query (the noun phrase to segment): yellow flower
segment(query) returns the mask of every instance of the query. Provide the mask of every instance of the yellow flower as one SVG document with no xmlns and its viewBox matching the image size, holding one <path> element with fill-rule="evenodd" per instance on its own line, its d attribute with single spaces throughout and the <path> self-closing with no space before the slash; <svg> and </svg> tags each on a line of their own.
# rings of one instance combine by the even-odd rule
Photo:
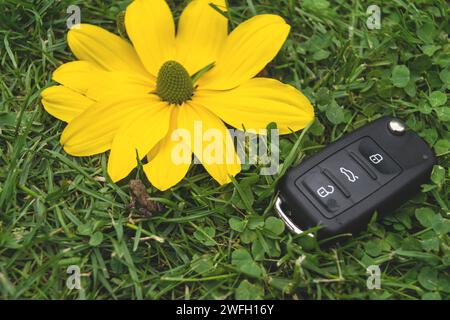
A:
<svg viewBox="0 0 450 320">
<path fill-rule="evenodd" d="M 77 25 L 68 32 L 68 45 L 79 61 L 69 62 L 59 67 L 53 74 L 53 80 L 61 85 L 45 89 L 42 93 L 42 103 L 48 113 L 68 123 L 61 136 L 61 143 L 67 153 L 76 156 L 88 156 L 102 153 L 109 150 L 108 173 L 113 181 L 118 181 L 128 176 L 137 164 L 137 157 L 147 160 L 143 168 L 150 182 L 160 190 L 165 190 L 178 183 L 186 175 L 191 162 L 175 163 L 172 159 L 172 150 L 180 142 L 193 153 L 200 157 L 191 139 L 180 135 L 174 138 L 172 134 L 177 128 L 193 132 L 195 122 L 201 121 L 204 130 L 213 128 L 221 131 L 225 138 L 223 143 L 229 143 L 232 138 L 224 123 L 240 129 L 264 129 L 270 122 L 276 122 L 281 135 L 304 128 L 314 118 L 313 108 L 305 96 L 292 87 L 272 79 L 254 77 L 276 56 L 291 29 L 280 16 L 267 14 L 255 16 L 240 25 L 228 35 L 228 20 L 210 5 L 211 1 L 226 12 L 225 0 L 193 0 L 180 16 L 177 33 L 170 9 L 164 0 L 136 0 L 128 6 L 125 16 L 125 26 L 131 43 L 97 26 L 86 24 Z M 227 148 L 222 161 L 202 163 L 209 174 L 220 184 L 230 183 L 230 177 L 240 173 L 241 166 L 235 150 Z"/>
</svg>

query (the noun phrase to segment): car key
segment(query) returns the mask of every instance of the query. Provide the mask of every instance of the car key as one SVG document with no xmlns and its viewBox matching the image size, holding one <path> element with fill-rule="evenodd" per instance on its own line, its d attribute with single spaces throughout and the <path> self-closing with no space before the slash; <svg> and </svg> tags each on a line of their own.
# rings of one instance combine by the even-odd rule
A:
<svg viewBox="0 0 450 320">
<path fill-rule="evenodd" d="M 318 238 L 327 238 L 346 233 L 354 234 L 365 228 L 375 210 L 382 217 L 396 208 L 413 196 L 428 179 L 436 159 L 434 153 L 416 133 L 409 131 L 400 120 L 390 117 L 384 117 L 362 127 L 336 141 L 298 166 L 289 170 L 278 185 L 279 195 L 275 206 L 278 213 L 290 229 L 299 234 L 304 230 L 318 225 L 322 226 L 317 233 Z"/>
</svg>

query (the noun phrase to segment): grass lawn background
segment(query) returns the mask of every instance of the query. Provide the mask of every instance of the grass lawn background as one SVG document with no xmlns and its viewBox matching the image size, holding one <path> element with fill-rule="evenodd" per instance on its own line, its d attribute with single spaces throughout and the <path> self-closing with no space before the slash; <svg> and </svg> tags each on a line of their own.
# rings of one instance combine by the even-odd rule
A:
<svg viewBox="0 0 450 320">
<path fill-rule="evenodd" d="M 162 214 L 149 219 L 129 221 L 126 206 L 130 200 L 127 180 L 115 184 L 97 179 L 106 176 L 107 155 L 83 158 L 73 158 L 62 150 L 58 140 L 65 125 L 45 112 L 40 104 L 39 91 L 52 84 L 51 73 L 57 66 L 74 59 L 66 44 L 66 9 L 71 4 L 80 4 L 82 22 L 95 24 L 117 32 L 115 18 L 129 1 L 0 0 L 0 298 L 55 299 L 223 299 L 244 298 L 307 299 L 450 299 L 450 233 L 448 180 L 450 112 L 447 96 L 450 82 L 449 6 L 445 0 L 402 1 L 252 0 L 230 2 L 231 29 L 254 14 L 271 13 L 282 15 L 293 28 L 281 53 L 265 70 L 268 75 L 301 89 L 314 103 L 317 120 L 309 130 L 283 137 L 280 143 L 282 172 L 354 129 L 383 115 L 396 115 L 434 147 L 440 164 L 434 168 L 430 183 L 422 187 L 423 191 L 383 221 L 371 223 L 366 232 L 335 248 L 321 249 L 315 239 L 305 236 L 296 236 L 284 229 L 273 208 L 277 176 L 259 176 L 259 167 L 245 167 L 234 183 L 220 188 L 197 164 L 182 182 L 167 192 L 157 192 L 149 185 L 150 194 L 168 208 Z M 377 3 L 382 9 L 381 30 L 369 30 L 366 26 L 366 8 Z M 65 284 L 69 265 L 79 265 L 82 275 L 82 290 L 69 290 Z M 381 290 L 366 290 L 368 265 L 380 265 L 382 276 Z M 168 1 L 177 16 L 188 1 Z M 133 171 L 131 178 L 141 175 Z"/>
</svg>

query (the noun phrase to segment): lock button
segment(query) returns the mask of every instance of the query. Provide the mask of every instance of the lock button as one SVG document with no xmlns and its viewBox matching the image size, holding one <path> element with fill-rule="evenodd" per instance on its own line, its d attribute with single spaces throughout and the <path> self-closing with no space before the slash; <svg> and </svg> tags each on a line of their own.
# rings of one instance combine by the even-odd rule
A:
<svg viewBox="0 0 450 320">
<path fill-rule="evenodd" d="M 336 183 L 332 181 L 318 168 L 316 168 L 304 176 L 297 180 L 296 185 L 309 199 L 314 204 L 321 204 L 318 208 L 323 215 L 328 218 L 332 218 L 348 208 L 353 204 L 349 197 L 346 197 Z"/>
<path fill-rule="evenodd" d="M 383 150 L 370 138 L 367 137 L 360 140 L 359 145 L 359 152 L 372 167 L 379 172 L 385 175 L 395 175 L 401 172 L 401 169 L 387 153 Z"/>
</svg>

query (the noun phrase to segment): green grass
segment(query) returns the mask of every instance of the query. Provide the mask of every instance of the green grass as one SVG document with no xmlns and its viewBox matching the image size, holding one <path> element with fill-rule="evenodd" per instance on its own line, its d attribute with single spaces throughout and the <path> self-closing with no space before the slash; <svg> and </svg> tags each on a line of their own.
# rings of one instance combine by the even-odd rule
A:
<svg viewBox="0 0 450 320">
<path fill-rule="evenodd" d="M 63 63 L 74 59 L 67 47 L 65 19 L 67 4 L 80 3 L 83 21 L 116 30 L 115 17 L 129 1 L 0 0 L 0 297 L 34 299 L 225 299 L 244 298 L 307 299 L 450 299 L 449 150 L 449 104 L 447 100 L 450 81 L 449 6 L 445 0 L 397 1 L 257 0 L 231 1 L 231 27 L 256 14 L 273 13 L 283 16 L 293 28 L 280 55 L 266 69 L 270 76 L 296 86 L 308 95 L 315 106 L 317 121 L 303 136 L 301 132 L 282 138 L 281 157 L 283 170 L 320 150 L 329 143 L 358 127 L 383 115 L 394 115 L 402 119 L 433 146 L 439 159 L 430 183 L 419 194 L 388 218 L 371 223 L 367 231 L 337 247 L 325 248 L 308 236 L 296 236 L 283 229 L 273 210 L 276 176 L 260 176 L 258 167 L 245 168 L 232 184 L 220 187 L 197 165 L 180 184 L 166 192 L 157 192 L 149 186 L 151 194 L 168 208 L 160 216 L 128 222 L 126 205 L 130 202 L 127 180 L 116 185 L 96 178 L 106 176 L 106 155 L 75 159 L 62 150 L 58 139 L 65 125 L 44 112 L 39 100 L 40 90 L 52 84 L 51 72 Z M 366 266 L 379 263 L 382 273 L 382 290 L 371 291 L 366 288 Z M 367 30 L 365 9 L 371 4 L 380 4 L 382 11 L 382 30 Z M 68 290 L 65 285 L 68 265 L 80 265 L 83 290 Z M 168 1 L 178 14 L 185 3 Z"/>
</svg>

